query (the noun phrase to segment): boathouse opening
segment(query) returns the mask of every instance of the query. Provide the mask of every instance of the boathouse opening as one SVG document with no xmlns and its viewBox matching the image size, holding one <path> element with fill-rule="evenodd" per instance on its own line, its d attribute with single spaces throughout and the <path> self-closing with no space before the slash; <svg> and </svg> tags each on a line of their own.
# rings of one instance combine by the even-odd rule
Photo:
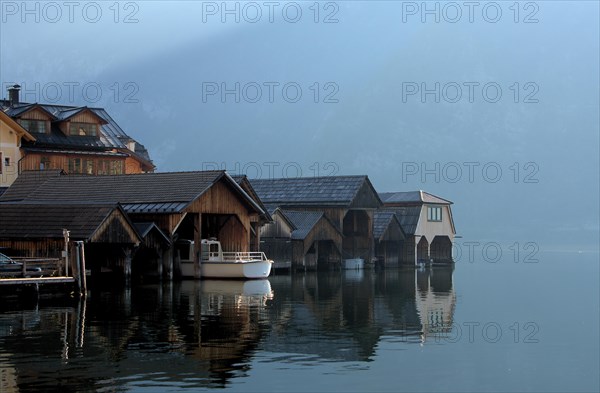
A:
<svg viewBox="0 0 600 393">
<path fill-rule="evenodd" d="M 448 263 L 452 262 L 452 242 L 448 236 L 435 236 L 430 246 L 430 256 L 432 260 L 436 263 Z"/>
<path fill-rule="evenodd" d="M 425 236 L 422 236 L 417 245 L 417 263 L 424 263 L 429 262 L 430 257 L 429 252 L 429 243 L 426 238 Z"/>
<path fill-rule="evenodd" d="M 356 258 L 361 258 L 367 261 L 370 261 L 371 245 L 371 231 L 372 225 L 371 218 L 366 210 L 349 210 L 344 217 L 343 222 L 343 256 L 345 259 Z"/>
</svg>

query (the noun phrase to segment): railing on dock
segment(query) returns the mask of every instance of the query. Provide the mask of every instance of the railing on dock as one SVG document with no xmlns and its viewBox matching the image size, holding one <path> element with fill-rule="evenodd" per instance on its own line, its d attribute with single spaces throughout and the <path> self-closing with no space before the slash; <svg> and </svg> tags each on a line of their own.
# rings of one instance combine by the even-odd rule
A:
<svg viewBox="0 0 600 393">
<path fill-rule="evenodd" d="M 22 264 L 19 271 L 4 272 L 0 270 L 0 278 L 7 277 L 15 278 L 36 277 L 50 277 L 65 276 L 65 267 L 64 260 L 57 258 L 38 258 L 16 257 L 12 257 L 11 259 L 18 263 Z"/>
<path fill-rule="evenodd" d="M 73 245 L 71 255 L 65 254 L 66 258 L 47 258 L 15 257 L 11 258 L 15 263 L 3 264 L 12 267 L 0 270 L 0 286 L 13 285 L 38 286 L 44 284 L 74 284 L 78 292 L 85 297 L 87 287 L 85 273 L 86 273 L 84 244 L 81 240 L 70 243 Z"/>
</svg>

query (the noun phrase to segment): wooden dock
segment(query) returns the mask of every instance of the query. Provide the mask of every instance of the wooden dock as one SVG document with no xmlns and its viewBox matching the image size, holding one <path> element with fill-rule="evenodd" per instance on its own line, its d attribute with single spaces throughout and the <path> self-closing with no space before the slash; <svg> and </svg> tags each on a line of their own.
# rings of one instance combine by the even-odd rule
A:
<svg viewBox="0 0 600 393">
<path fill-rule="evenodd" d="M 16 272 L 4 273 L 4 277 L 0 277 L 0 289 L 6 289 L 13 293 L 20 293 L 20 289 L 32 289 L 37 293 L 39 289 L 49 285 L 54 294 L 67 294 L 78 293 L 85 297 L 87 289 L 85 271 L 86 273 L 84 243 L 81 241 L 76 241 L 71 243 L 72 247 L 65 247 L 71 249 L 71 252 L 65 254 L 65 259 L 23 258 L 16 258 L 17 263 L 22 264 L 22 271 Z M 26 267 L 33 265 L 39 270 L 31 270 Z M 29 277 L 36 274 L 39 277 Z"/>
<path fill-rule="evenodd" d="M 65 277 L 50 277 L 28 278 L 8 278 L 0 279 L 0 286 L 15 285 L 33 285 L 56 284 L 75 284 L 76 282 L 75 278 L 69 277 L 63 276 Z"/>
</svg>

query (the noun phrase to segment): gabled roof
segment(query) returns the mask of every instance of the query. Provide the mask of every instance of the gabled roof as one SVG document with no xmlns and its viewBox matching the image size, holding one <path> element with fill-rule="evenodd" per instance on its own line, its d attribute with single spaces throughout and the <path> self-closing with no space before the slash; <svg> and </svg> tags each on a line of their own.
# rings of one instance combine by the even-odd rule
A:
<svg viewBox="0 0 600 393">
<path fill-rule="evenodd" d="M 367 176 L 362 176 L 339 176 L 271 179 L 255 179 L 250 181 L 262 201 L 267 205 L 277 205 L 285 207 L 315 206 L 334 207 L 378 208 L 381 202 Z M 361 192 L 372 194 L 363 201 L 355 201 Z"/>
<path fill-rule="evenodd" d="M 394 225 L 394 223 L 399 226 L 401 233 L 402 231 L 403 238 L 405 234 L 400 222 L 396 216 L 395 211 L 391 210 L 378 210 L 374 212 L 373 225 L 373 237 L 376 239 L 380 239 L 385 233 L 388 229 L 390 225 Z"/>
<path fill-rule="evenodd" d="M 295 229 L 292 233 L 292 239 L 297 240 L 295 239 L 302 240 L 306 238 L 306 237 L 321 218 L 324 217 L 324 213 L 320 211 L 301 211 L 285 210 L 281 210 L 282 214 L 292 223 Z"/>
<path fill-rule="evenodd" d="M 238 185 L 253 199 L 254 199 L 257 204 L 261 207 L 264 212 L 263 218 L 268 222 L 273 221 L 271 214 L 274 210 L 268 210 L 254 189 L 252 185 L 246 175 L 231 175 L 231 178 L 235 180 Z"/>
<path fill-rule="evenodd" d="M 36 103 L 30 104 L 21 104 L 14 106 L 8 107 L 3 111 L 9 116 L 14 117 L 18 117 L 30 111 L 35 109 L 39 109 L 47 114 L 51 120 L 55 120 L 58 118 L 54 114 L 48 111 L 43 105 Z"/>
<path fill-rule="evenodd" d="M 100 124 L 107 124 L 108 122 L 107 120 L 100 116 L 95 111 L 91 109 L 86 106 L 82 107 L 77 107 L 60 110 L 55 113 L 56 118 L 61 121 L 66 121 L 79 114 L 85 112 L 87 112 L 91 114 L 99 120 Z"/>
<path fill-rule="evenodd" d="M 46 112 L 55 120 L 66 120 L 78 113 L 84 110 L 88 110 L 100 119 L 101 124 L 99 137 L 87 137 L 83 136 L 71 137 L 64 135 L 60 130 L 57 124 L 53 123 L 49 134 L 36 134 L 36 138 L 32 138 L 31 141 L 37 139 L 36 146 L 47 146 L 67 148 L 80 148 L 104 150 L 109 149 L 118 149 L 130 152 L 127 148 L 126 141 L 132 138 L 124 132 L 113 118 L 102 108 L 79 107 L 60 105 L 22 103 L 13 107 L 10 106 L 10 102 L 5 100 L 0 100 L 0 112 L 4 112 L 11 117 L 17 117 L 30 110 L 38 108 Z M 131 152 L 134 157 L 142 159 L 144 164 L 148 167 L 153 170 L 154 166 L 145 147 L 136 140 L 136 147 L 135 152 Z"/>
<path fill-rule="evenodd" d="M 63 228 L 68 229 L 73 240 L 89 240 L 93 238 L 102 224 L 112 215 L 116 213 L 122 215 L 123 219 L 130 224 L 121 207 L 116 204 L 91 204 L 73 203 L 69 204 L 35 203 L 0 203 L 0 238 L 9 239 L 28 239 L 51 238 L 55 239 L 63 237 Z M 136 235 L 136 241 L 140 240 L 132 226 L 131 228 Z"/>
<path fill-rule="evenodd" d="M 406 235 L 414 235 L 416 230 L 420 215 L 421 209 L 421 205 L 413 206 L 397 207 L 385 207 L 381 209 L 376 212 L 377 213 L 383 214 L 383 212 L 387 212 L 394 213 L 401 226 L 403 230 Z"/>
<path fill-rule="evenodd" d="M 68 202 L 84 200 L 88 203 L 120 203 L 128 213 L 172 213 L 181 212 L 220 180 L 227 182 L 246 204 L 250 208 L 261 214 L 263 212 L 259 205 L 224 171 L 182 172 L 148 173 L 138 174 L 102 176 L 68 175 L 57 171 L 25 171 L 17 179 L 5 194 L 0 198 L 0 202 L 7 201 Z"/>
<path fill-rule="evenodd" d="M 452 202 L 437 196 L 421 190 L 417 191 L 401 192 L 391 192 L 379 193 L 379 197 L 385 205 L 394 204 L 420 204 L 424 203 L 439 204 L 452 204 Z"/>
<path fill-rule="evenodd" d="M 171 244 L 170 238 L 153 222 L 141 222 L 139 223 L 133 223 L 134 226 L 141 238 L 146 238 L 150 232 L 156 232 L 167 244 Z"/>
</svg>

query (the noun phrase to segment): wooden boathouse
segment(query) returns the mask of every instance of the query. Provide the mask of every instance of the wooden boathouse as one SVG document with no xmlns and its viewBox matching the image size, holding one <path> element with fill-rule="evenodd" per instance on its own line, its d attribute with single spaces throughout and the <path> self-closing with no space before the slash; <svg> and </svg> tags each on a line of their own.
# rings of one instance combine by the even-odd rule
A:
<svg viewBox="0 0 600 393">
<path fill-rule="evenodd" d="M 452 263 L 452 244 L 456 233 L 451 208 L 452 202 L 424 191 L 413 191 L 409 192 L 398 192 L 380 193 L 379 195 L 384 205 L 379 212 L 394 212 L 407 236 L 399 259 L 402 264 L 415 265 L 421 263 L 436 263 L 443 264 Z"/>
<path fill-rule="evenodd" d="M 376 264 L 382 267 L 397 266 L 401 263 L 404 246 L 406 239 L 406 235 L 395 212 L 390 210 L 380 210 L 375 211 L 374 218 L 373 233 L 375 244 L 375 256 Z"/>
<path fill-rule="evenodd" d="M 254 225 L 264 218 L 264 210 L 224 171 L 153 173 L 105 176 L 68 175 L 60 171 L 27 171 L 22 173 L 12 186 L 0 198 L 0 204 L 9 202 L 26 206 L 34 203 L 76 205 L 119 204 L 129 221 L 147 236 L 152 235 L 154 240 L 138 239 L 154 252 L 154 260 L 160 260 L 155 273 L 171 278 L 180 275 L 180 258 L 177 254 L 175 246 L 179 240 L 193 241 L 199 245 L 202 238 L 214 237 L 220 240 L 224 250 L 247 251 L 251 248 L 251 235 Z M 197 249 L 194 258 L 196 262 L 196 277 L 200 276 L 199 262 L 201 250 Z M 127 261 L 133 259 L 135 255 L 129 255 Z M 147 270 L 145 266 L 140 266 L 140 271 Z M 32 221 L 41 218 L 32 216 Z"/>
<path fill-rule="evenodd" d="M 338 228 L 327 218 L 323 212 L 315 211 L 286 210 L 278 208 L 272 213 L 273 221 L 262 228 L 261 233 L 261 247 L 266 254 L 277 263 L 288 263 L 296 269 L 313 270 L 320 266 L 334 266 L 341 261 L 343 237 Z"/>
<path fill-rule="evenodd" d="M 141 240 L 133 225 L 120 205 L 116 204 L 84 204 L 68 203 L 8 202 L 0 204 L 0 248 L 23 265 L 23 274 L 16 277 L 25 277 L 26 266 L 32 266 L 43 269 L 29 278 L 13 278 L 0 280 L 2 286 L 19 284 L 28 286 L 49 285 L 67 285 L 74 284 L 80 290 L 85 291 L 85 268 L 98 272 L 102 268 L 108 268 L 126 277 L 130 275 L 131 257 L 132 253 L 138 246 Z"/>
<path fill-rule="evenodd" d="M 331 176 L 326 177 L 266 179 L 249 180 L 257 194 L 271 212 L 278 207 L 291 223 L 295 220 L 317 223 L 321 216 L 327 220 L 322 220 L 314 237 L 308 237 L 303 240 L 303 254 L 297 253 L 293 259 L 296 268 L 313 267 L 306 264 L 312 264 L 316 257 L 316 265 L 318 269 L 339 265 L 344 259 L 360 258 L 370 262 L 373 256 L 373 222 L 374 212 L 381 207 L 382 203 L 367 176 Z M 275 243 L 276 237 L 267 225 L 260 236 L 264 245 Z M 298 212 L 312 212 L 314 215 L 301 217 Z M 341 248 L 339 244 L 339 237 L 327 222 L 341 234 Z M 311 250 L 315 241 L 319 249 L 318 253 Z M 289 244 L 291 256 L 293 241 L 298 239 L 291 239 Z"/>
</svg>

